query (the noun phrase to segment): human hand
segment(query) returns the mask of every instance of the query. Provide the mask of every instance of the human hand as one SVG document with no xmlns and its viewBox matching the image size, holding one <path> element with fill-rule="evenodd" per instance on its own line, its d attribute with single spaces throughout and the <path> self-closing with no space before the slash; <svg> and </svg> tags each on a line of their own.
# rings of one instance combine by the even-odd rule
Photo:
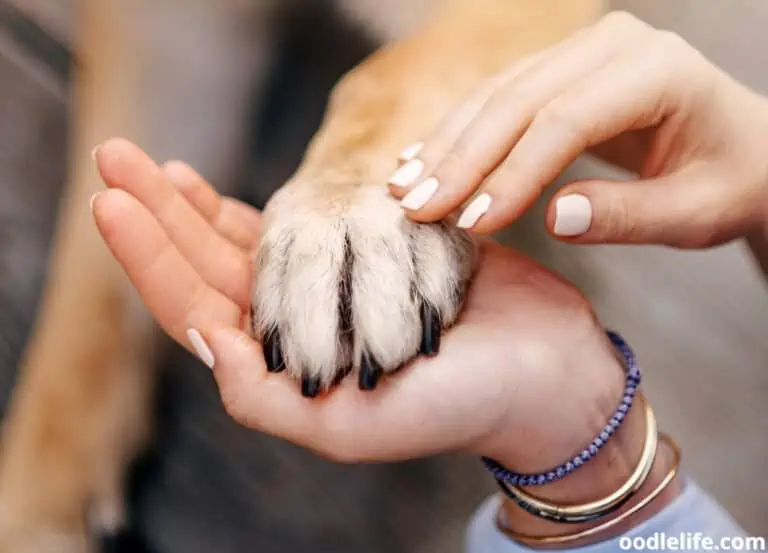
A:
<svg viewBox="0 0 768 553">
<path fill-rule="evenodd" d="M 250 250 L 259 236 L 259 212 L 232 199 L 222 198 L 191 168 L 175 161 L 158 168 L 139 148 L 123 140 L 110 140 L 97 150 L 97 164 L 108 189 L 91 199 L 94 216 L 102 236 L 163 329 L 180 344 L 194 352 L 211 367 L 227 412 L 244 425 L 291 441 L 331 459 L 348 462 L 398 460 L 457 450 L 493 457 L 514 470 L 533 473 L 553 467 L 584 447 L 603 427 L 619 403 L 624 385 L 624 372 L 589 305 L 577 290 L 544 268 L 510 250 L 490 242 L 482 245 L 482 260 L 458 324 L 445 335 L 438 357 L 417 360 L 372 391 L 362 393 L 350 379 L 316 399 L 306 399 L 286 373 L 268 373 L 261 347 L 243 330 L 249 327 Z M 634 409 L 595 459 L 567 478 L 545 487 L 540 496 L 563 502 L 583 502 L 612 492 L 627 479 L 638 458 L 644 431 L 642 410 Z M 522 511 L 514 512 L 516 527 L 540 534 L 562 532 L 557 524 L 545 522 Z M 647 485 L 653 487 L 662 477 L 672 461 L 661 452 Z"/>
<path fill-rule="evenodd" d="M 351 381 L 312 401 L 304 398 L 288 375 L 267 373 L 261 347 L 246 334 L 251 270 L 249 247 L 258 233 L 258 212 L 227 199 L 222 200 L 193 170 L 176 163 L 159 168 L 135 146 L 119 139 L 104 144 L 97 152 L 98 167 L 109 189 L 95 197 L 92 205 L 96 221 L 105 241 L 164 330 L 185 347 L 203 352 L 202 359 L 211 364 L 226 408 L 233 417 L 245 425 L 290 440 L 334 459 L 388 461 L 459 449 L 497 457 L 520 471 L 542 469 L 584 446 L 604 424 L 622 396 L 623 372 L 587 302 L 575 289 L 550 272 L 518 254 L 494 244 L 483 245 L 483 259 L 459 324 L 446 334 L 439 357 L 418 360 L 371 393 L 361 393 Z M 188 329 L 196 329 L 206 346 L 190 343 Z M 558 405 L 543 417 L 547 405 Z"/>
<path fill-rule="evenodd" d="M 632 16 L 617 12 L 557 45 L 516 64 L 486 84 L 454 112 L 423 144 L 405 148 L 404 164 L 390 180 L 390 192 L 402 198 L 408 216 L 418 221 L 439 221 L 476 192 L 481 193 L 465 210 L 458 224 L 479 233 L 495 232 L 518 218 L 569 163 L 589 148 L 609 160 L 637 172 L 639 178 L 628 182 L 588 180 L 568 184 L 552 200 L 545 215 L 548 230 L 559 238 L 578 243 L 616 242 L 665 244 L 680 247 L 707 247 L 752 233 L 768 220 L 768 102 L 721 71 L 677 35 L 654 29 Z"/>
</svg>

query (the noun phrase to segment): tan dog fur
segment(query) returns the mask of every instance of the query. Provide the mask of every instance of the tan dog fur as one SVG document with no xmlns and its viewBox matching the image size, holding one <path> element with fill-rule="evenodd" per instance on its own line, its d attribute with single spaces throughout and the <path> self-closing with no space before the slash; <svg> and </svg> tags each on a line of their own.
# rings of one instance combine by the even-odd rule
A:
<svg viewBox="0 0 768 553">
<path fill-rule="evenodd" d="M 150 434 L 149 399 L 152 388 L 153 327 L 97 233 L 88 209 L 88 198 L 102 187 L 90 159 L 91 148 L 111 135 L 132 138 L 158 158 L 195 158 L 203 173 L 224 180 L 237 158 L 248 86 L 259 77 L 265 63 L 252 54 L 268 41 L 268 25 L 259 24 L 276 6 L 266 1 L 255 7 L 246 0 L 211 3 L 204 0 L 187 1 L 183 10 L 174 2 L 103 0 L 79 0 L 79 34 L 69 184 L 60 219 L 42 308 L 4 428 L 0 475 L 0 553 L 89 552 L 88 525 L 115 528 L 122 523 L 122 479 L 125 466 L 143 447 Z M 413 8 L 408 0 L 367 1 L 346 0 L 341 9 L 376 32 L 383 41 L 392 41 L 347 75 L 336 85 L 323 123 L 296 174 L 268 205 L 265 223 L 265 247 L 287 227 L 306 228 L 314 215 L 346 217 L 359 222 L 348 229 L 359 246 L 357 254 L 373 266 L 383 264 L 365 245 L 384 236 L 395 243 L 402 235 L 395 202 L 387 197 L 385 183 L 401 148 L 424 136 L 463 97 L 486 78 L 514 60 L 544 47 L 599 18 L 603 8 L 601 0 L 431 0 Z M 377 295 L 396 302 L 405 292 L 362 276 L 357 313 L 379 352 L 392 367 L 412 353 L 416 322 L 412 315 L 398 315 L 388 335 L 370 317 Z M 153 41 L 137 42 L 143 26 L 167 23 L 171 17 L 176 25 L 197 25 L 210 62 L 184 66 L 184 53 L 198 44 L 173 44 L 168 55 L 175 63 L 159 67 L 152 57 Z M 173 112 L 174 94 L 189 94 L 193 87 L 202 97 L 217 97 L 216 105 L 208 105 L 200 140 L 180 138 L 171 123 L 187 114 Z M 451 264 L 425 256 L 418 264 L 434 285 L 430 294 L 448 312 L 459 308 L 439 287 L 468 269 L 460 254 Z M 330 365 L 338 364 L 338 351 L 329 351 L 327 342 L 297 333 L 289 357 L 327 355 Z M 291 311 L 291 295 L 274 304 L 275 294 L 267 288 L 256 289 L 256 303 L 272 317 L 303 317 Z M 457 253 L 455 232 L 438 231 L 421 237 L 449 257 Z M 256 24 L 235 34 L 223 19 L 233 11 Z M 311 251 L 316 235 L 339 237 L 318 221 L 302 239 Z M 175 88 L 158 92 L 152 82 L 172 65 Z M 263 282 L 287 260 L 275 258 L 262 270 Z M 300 274 L 287 273 L 294 295 L 302 288 Z M 397 260 L 388 266 L 394 283 L 405 269 Z M 222 154 L 208 153 L 207 144 L 223 143 Z M 316 263 L 332 258 L 325 247 Z M 329 287 L 326 298 L 332 303 L 337 289 Z M 396 41 L 412 25 L 417 30 Z M 409 10 L 427 23 L 408 18 Z"/>
</svg>

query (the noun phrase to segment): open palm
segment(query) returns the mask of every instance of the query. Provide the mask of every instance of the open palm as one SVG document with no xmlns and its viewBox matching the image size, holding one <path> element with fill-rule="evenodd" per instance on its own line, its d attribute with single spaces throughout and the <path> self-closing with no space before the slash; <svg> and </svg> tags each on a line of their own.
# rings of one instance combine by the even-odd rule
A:
<svg viewBox="0 0 768 553">
<path fill-rule="evenodd" d="M 332 458 L 345 461 L 402 459 L 446 451 L 464 450 L 502 458 L 520 470 L 539 470 L 561 461 L 567 452 L 579 449 L 591 437 L 593 422 L 584 416 L 584 405 L 618 401 L 623 379 L 610 346 L 586 302 L 578 291 L 550 272 L 513 251 L 491 242 L 482 244 L 480 265 L 458 324 L 445 334 L 438 357 L 416 360 L 400 372 L 389 377 L 373 392 L 361 392 L 353 381 L 344 381 L 329 393 L 311 400 L 301 396 L 297 383 L 284 374 L 267 373 L 261 346 L 246 333 L 252 272 L 251 250 L 258 242 L 259 212 L 234 200 L 222 198 L 190 168 L 176 161 L 160 168 L 139 149 L 125 140 L 110 140 L 97 153 L 98 168 L 109 189 L 93 199 L 94 216 L 102 236 L 162 328 L 178 342 L 191 350 L 186 331 L 197 328 L 215 357 L 213 372 L 227 411 L 242 424 L 284 438 Z"/>
</svg>

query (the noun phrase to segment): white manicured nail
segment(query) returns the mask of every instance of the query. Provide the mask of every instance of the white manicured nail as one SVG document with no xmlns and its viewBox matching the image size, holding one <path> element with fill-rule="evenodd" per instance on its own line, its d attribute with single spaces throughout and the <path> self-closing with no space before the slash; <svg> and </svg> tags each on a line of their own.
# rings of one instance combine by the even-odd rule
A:
<svg viewBox="0 0 768 553">
<path fill-rule="evenodd" d="M 483 193 L 476 197 L 466 208 L 461 215 L 457 223 L 457 228 L 467 229 L 472 228 L 483 215 L 489 210 L 492 199 L 490 195 L 486 193 Z"/>
<path fill-rule="evenodd" d="M 96 161 L 96 156 L 101 146 L 101 144 L 97 145 L 91 150 L 91 156 L 92 160 Z"/>
<path fill-rule="evenodd" d="M 102 192 L 95 192 L 91 197 L 89 201 L 89 206 L 91 211 L 93 211 L 93 209 L 94 203 L 96 199 L 101 193 Z"/>
<path fill-rule="evenodd" d="M 395 171 L 388 181 L 390 185 L 401 187 L 407 187 L 413 184 L 420 175 L 424 166 L 423 161 L 415 159 L 408 162 Z"/>
<path fill-rule="evenodd" d="M 437 179 L 432 177 L 424 181 L 408 193 L 401 201 L 401 206 L 410 210 L 417 210 L 422 208 L 431 198 L 439 187 L 439 183 Z"/>
<path fill-rule="evenodd" d="M 193 328 L 189 328 L 186 332 L 188 339 L 198 356 L 208 367 L 212 369 L 214 365 L 214 357 L 213 353 L 202 337 L 199 331 Z"/>
<path fill-rule="evenodd" d="M 589 229 L 592 219 L 592 209 L 588 197 L 578 194 L 573 194 L 559 198 L 555 204 L 555 220 L 553 232 L 557 235 L 562 236 L 574 236 L 581 235 Z"/>
<path fill-rule="evenodd" d="M 401 151 L 399 155 L 399 160 L 405 162 L 410 161 L 417 155 L 424 145 L 423 142 L 418 142 L 408 146 Z"/>
</svg>

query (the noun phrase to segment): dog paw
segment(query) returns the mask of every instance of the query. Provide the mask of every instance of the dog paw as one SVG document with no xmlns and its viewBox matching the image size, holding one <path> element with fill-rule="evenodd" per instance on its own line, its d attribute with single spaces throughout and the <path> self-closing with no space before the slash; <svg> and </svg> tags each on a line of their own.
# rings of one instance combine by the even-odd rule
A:
<svg viewBox="0 0 768 553">
<path fill-rule="evenodd" d="M 287 185 L 273 196 L 264 212 L 264 231 L 257 257 L 252 302 L 253 335 L 262 341 L 269 371 L 276 372 L 286 369 L 301 382 L 302 394 L 312 398 L 350 373 L 355 373 L 361 390 L 374 389 L 382 375 L 396 370 L 418 354 L 432 355 L 438 352 L 441 331 L 456 321 L 474 267 L 475 247 L 469 236 L 449 222 L 418 224 L 407 219 L 399 205 L 383 187 L 349 186 L 334 188 L 302 182 Z"/>
</svg>

